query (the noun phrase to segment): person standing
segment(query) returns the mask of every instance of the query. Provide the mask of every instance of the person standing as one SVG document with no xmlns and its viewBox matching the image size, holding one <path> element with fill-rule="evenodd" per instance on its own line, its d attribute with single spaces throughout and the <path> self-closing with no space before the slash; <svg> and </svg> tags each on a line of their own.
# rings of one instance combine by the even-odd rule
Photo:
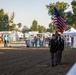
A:
<svg viewBox="0 0 76 75">
<path fill-rule="evenodd" d="M 37 39 L 38 39 L 36 35 L 34 38 L 35 47 L 37 47 Z"/>
<path fill-rule="evenodd" d="M 57 63 L 57 55 L 56 42 L 56 38 L 55 34 L 53 34 L 51 39 L 49 41 L 49 45 L 51 56 L 52 66 L 55 66 Z"/>
<path fill-rule="evenodd" d="M 70 48 L 71 46 L 71 38 L 69 34 L 67 37 L 67 48 Z"/>
<path fill-rule="evenodd" d="M 40 47 L 43 47 L 43 36 L 40 36 Z"/>
<path fill-rule="evenodd" d="M 74 40 L 74 36 L 71 36 L 71 48 L 73 48 Z"/>
<path fill-rule="evenodd" d="M 67 48 L 67 36 L 65 35 L 63 39 L 64 39 L 64 48 Z"/>
<path fill-rule="evenodd" d="M 4 38 L 4 46 L 7 47 L 7 43 L 9 42 L 8 39 L 8 35 L 5 35 Z"/>
<path fill-rule="evenodd" d="M 62 57 L 62 53 L 64 49 L 64 40 L 62 39 L 60 34 L 59 33 L 57 39 L 56 37 L 57 42 L 56 47 L 57 45 L 57 64 L 61 64 Z"/>
</svg>

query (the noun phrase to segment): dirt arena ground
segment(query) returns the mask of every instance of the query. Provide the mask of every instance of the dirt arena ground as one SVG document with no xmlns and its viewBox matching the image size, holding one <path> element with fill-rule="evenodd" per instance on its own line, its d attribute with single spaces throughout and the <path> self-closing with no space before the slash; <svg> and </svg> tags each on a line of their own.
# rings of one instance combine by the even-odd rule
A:
<svg viewBox="0 0 76 75">
<path fill-rule="evenodd" d="M 47 48 L 0 48 L 0 75 L 66 75 L 66 74 L 74 64 L 76 61 L 76 50 L 74 49 L 67 49 L 66 51 L 66 48 L 63 52 L 62 65 L 54 66 L 56 67 L 51 67 L 51 63 L 49 49 Z"/>
</svg>

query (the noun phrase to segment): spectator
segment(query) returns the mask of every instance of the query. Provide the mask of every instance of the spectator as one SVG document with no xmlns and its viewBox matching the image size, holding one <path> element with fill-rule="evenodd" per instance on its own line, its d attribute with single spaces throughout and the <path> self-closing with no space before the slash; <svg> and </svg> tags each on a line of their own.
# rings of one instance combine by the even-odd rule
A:
<svg viewBox="0 0 76 75">
<path fill-rule="evenodd" d="M 37 39 L 38 39 L 36 35 L 34 38 L 35 47 L 37 47 Z"/>
<path fill-rule="evenodd" d="M 71 38 L 68 34 L 67 39 L 67 48 L 70 48 L 71 46 Z"/>
<path fill-rule="evenodd" d="M 74 36 L 71 36 L 71 48 L 73 48 L 74 40 Z"/>
<path fill-rule="evenodd" d="M 40 47 L 43 47 L 43 36 L 40 36 Z"/>
<path fill-rule="evenodd" d="M 8 35 L 5 35 L 4 38 L 4 46 L 6 47 L 9 41 L 8 40 Z"/>
</svg>

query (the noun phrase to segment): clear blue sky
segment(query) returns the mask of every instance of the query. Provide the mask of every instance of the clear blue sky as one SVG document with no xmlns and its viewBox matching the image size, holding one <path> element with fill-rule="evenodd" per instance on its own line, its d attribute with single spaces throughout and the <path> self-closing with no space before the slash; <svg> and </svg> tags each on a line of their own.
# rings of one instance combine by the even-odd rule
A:
<svg viewBox="0 0 76 75">
<path fill-rule="evenodd" d="M 51 3 L 54 3 L 58 1 L 62 2 L 60 1 L 66 2 L 70 4 L 72 0 L 0 0 L 0 9 L 3 8 L 7 14 L 8 12 L 9 16 L 14 10 L 15 13 L 15 17 L 14 22 L 17 23 L 22 23 L 22 25 L 27 25 L 29 28 L 32 24 L 32 21 L 35 20 L 37 20 L 39 25 L 45 25 L 43 26 L 48 27 L 48 24 L 51 22 L 50 17 L 48 14 L 48 11 L 46 7 L 44 6 Z"/>
</svg>

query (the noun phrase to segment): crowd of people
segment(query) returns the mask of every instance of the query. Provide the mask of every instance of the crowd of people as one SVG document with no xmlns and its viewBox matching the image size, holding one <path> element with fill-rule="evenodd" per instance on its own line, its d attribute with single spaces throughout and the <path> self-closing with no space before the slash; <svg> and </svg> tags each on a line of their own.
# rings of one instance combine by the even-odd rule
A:
<svg viewBox="0 0 76 75">
<path fill-rule="evenodd" d="M 25 46 L 28 47 L 48 47 L 49 40 L 53 37 L 46 37 L 42 35 L 38 36 L 34 36 L 30 35 L 28 39 L 25 40 Z M 73 48 L 74 42 L 74 36 L 66 35 L 63 36 L 62 34 L 61 37 L 64 41 L 64 48 Z M 10 40 L 9 41 L 9 36 L 8 35 L 4 35 L 3 39 L 4 43 L 4 46 L 8 46 L 7 45 Z"/>
<path fill-rule="evenodd" d="M 4 47 L 6 47 L 9 41 L 9 39 L 8 35 L 3 35 L 5 36 L 0 36 L 0 43 L 3 43 L 4 41 Z"/>
<path fill-rule="evenodd" d="M 53 37 L 49 37 L 45 38 L 45 36 L 33 36 L 35 37 L 29 36 L 29 39 L 24 40 L 26 41 L 26 47 L 46 47 L 46 46 L 48 43 L 50 38 L 51 38 Z M 67 48 L 73 48 L 74 40 L 74 36 L 66 35 L 65 36 L 61 35 L 61 37 L 64 41 L 64 47 Z"/>
<path fill-rule="evenodd" d="M 74 42 L 74 36 L 66 35 L 63 37 L 64 41 L 65 48 L 73 48 Z"/>
<path fill-rule="evenodd" d="M 35 37 L 30 36 L 29 39 L 26 39 L 26 47 L 45 47 L 46 44 L 46 40 L 45 36 L 33 36 Z"/>
</svg>

